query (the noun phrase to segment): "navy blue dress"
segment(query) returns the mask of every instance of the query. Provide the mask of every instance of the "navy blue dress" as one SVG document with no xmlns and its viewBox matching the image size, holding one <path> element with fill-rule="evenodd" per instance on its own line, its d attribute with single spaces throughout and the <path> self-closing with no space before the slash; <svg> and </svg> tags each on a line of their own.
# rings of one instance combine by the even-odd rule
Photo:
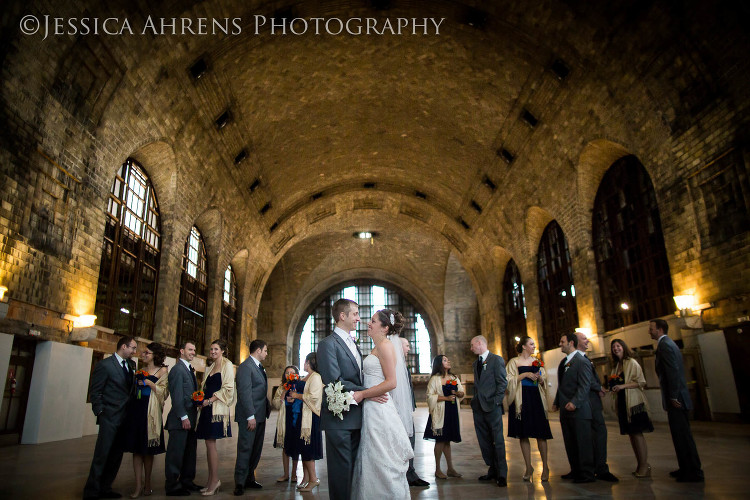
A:
<svg viewBox="0 0 750 500">
<path fill-rule="evenodd" d="M 127 409 L 127 418 L 125 426 L 125 451 L 131 453 L 142 455 L 157 455 L 165 452 L 163 427 L 161 430 L 160 441 L 159 445 L 150 447 L 148 445 L 148 434 L 147 413 L 151 392 L 151 388 L 145 385 L 136 387 L 136 395 L 130 402 Z M 157 376 L 150 375 L 146 378 L 154 383 L 158 381 Z M 138 396 L 138 391 L 140 391 L 140 399 Z"/>
<path fill-rule="evenodd" d="M 287 402 L 285 393 L 284 402 L 286 406 L 286 414 L 285 431 L 283 449 L 287 456 L 295 460 L 299 460 L 303 450 L 304 441 L 301 438 L 301 426 L 303 401 L 299 399 L 294 399 L 292 403 Z M 304 390 L 305 382 L 298 380 L 293 383 L 297 393 L 302 394 Z"/>
<path fill-rule="evenodd" d="M 212 406 L 208 405 L 200 410 L 200 415 L 196 431 L 196 437 L 199 439 L 220 439 L 227 437 L 231 437 L 231 426 L 229 426 L 225 437 L 224 430 L 225 426 L 224 422 L 212 422 Z M 222 384 L 221 373 L 217 372 L 207 378 L 204 389 L 204 398 L 207 399 L 213 396 L 214 393 L 221 389 Z"/>
<path fill-rule="evenodd" d="M 521 438 L 552 439 L 551 431 L 548 420 L 545 415 L 544 409 L 538 387 L 532 380 L 525 378 L 521 382 L 522 398 L 521 419 L 516 418 L 516 407 L 515 402 L 510 405 L 508 416 L 508 437 Z M 518 366 L 519 375 L 523 373 L 530 372 L 535 373 L 539 371 L 541 367 L 529 366 Z"/>
<path fill-rule="evenodd" d="M 444 417 L 444 423 L 442 431 L 442 435 L 437 435 L 433 434 L 431 415 L 429 416 L 424 433 L 424 440 L 434 440 L 437 442 L 461 442 L 459 419 L 458 412 L 458 404 L 448 401 L 444 401 L 445 406 Z M 443 396 L 451 396 L 458 387 L 451 384 L 445 384 L 442 386 L 443 392 Z"/>
</svg>

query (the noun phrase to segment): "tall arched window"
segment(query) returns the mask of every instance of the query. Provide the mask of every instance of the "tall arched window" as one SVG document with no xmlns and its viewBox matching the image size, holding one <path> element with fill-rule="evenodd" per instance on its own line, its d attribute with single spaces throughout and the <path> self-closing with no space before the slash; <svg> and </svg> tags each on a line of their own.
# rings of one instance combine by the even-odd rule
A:
<svg viewBox="0 0 750 500">
<path fill-rule="evenodd" d="M 506 350 L 506 358 L 508 360 L 516 356 L 515 346 L 520 338 L 527 334 L 526 317 L 526 310 L 524 288 L 518 268 L 512 258 L 507 264 L 503 281 L 503 293 L 505 328 Z"/>
<path fill-rule="evenodd" d="M 674 310 L 672 282 L 664 242 L 655 191 L 649 176 L 642 164 L 633 156 L 627 156 L 614 163 L 606 173 L 598 189 L 593 212 L 593 240 L 602 305 L 603 320 L 607 331 L 668 314 Z"/>
<path fill-rule="evenodd" d="M 199 354 L 203 354 L 205 341 L 207 289 L 207 262 L 205 246 L 201 235 L 197 228 L 193 226 L 186 242 L 184 251 L 178 312 L 177 346 L 184 341 L 189 341 L 194 343 Z"/>
<path fill-rule="evenodd" d="M 358 284 L 343 288 L 328 296 L 315 307 L 304 323 L 299 339 L 299 357 L 297 361 L 302 365 L 307 353 L 316 351 L 318 343 L 331 332 L 335 326 L 331 313 L 333 303 L 340 298 L 348 298 L 358 303 L 361 321 L 356 332 L 358 346 L 363 356 L 369 355 L 374 346 L 367 334 L 367 324 L 375 311 L 385 308 L 393 309 L 401 312 L 405 318 L 405 324 L 400 336 L 407 338 L 411 345 L 411 351 L 407 358 L 407 366 L 412 373 L 431 373 L 431 344 L 429 331 L 423 317 L 412 304 L 397 292 L 378 285 Z"/>
<path fill-rule="evenodd" d="M 157 199 L 149 177 L 140 165 L 129 158 L 121 167 L 116 175 L 109 195 L 95 310 L 98 324 L 113 329 L 119 334 L 149 338 L 153 337 L 155 307 L 160 257 L 160 220 Z"/>
<path fill-rule="evenodd" d="M 235 275 L 231 265 L 229 265 L 225 271 L 224 276 L 224 281 L 220 335 L 228 344 L 229 355 L 230 359 L 236 362 L 239 359 L 237 355 L 237 309 L 237 291 Z"/>
<path fill-rule="evenodd" d="M 555 221 L 551 221 L 545 229 L 539 245 L 537 262 L 538 266 L 538 280 L 544 349 L 553 349 L 558 346 L 561 336 L 565 333 L 571 333 L 579 326 L 571 259 L 566 239 L 560 225 Z"/>
</svg>

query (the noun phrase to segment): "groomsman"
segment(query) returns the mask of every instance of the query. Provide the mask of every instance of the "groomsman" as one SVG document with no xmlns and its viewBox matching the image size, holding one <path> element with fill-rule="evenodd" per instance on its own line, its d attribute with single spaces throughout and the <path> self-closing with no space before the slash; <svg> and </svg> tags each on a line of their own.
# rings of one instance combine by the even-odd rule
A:
<svg viewBox="0 0 750 500">
<path fill-rule="evenodd" d="M 91 378 L 90 387 L 92 410 L 97 419 L 99 430 L 88 479 L 83 492 L 83 499 L 104 498 L 120 498 L 121 494 L 112 491 L 111 486 L 119 470 L 123 453 L 123 446 L 119 435 L 124 417 L 126 407 L 134 388 L 134 366 L 130 360 L 137 347 L 135 339 L 129 336 L 122 336 L 116 346 L 116 352 L 111 356 L 97 363 Z"/>
<path fill-rule="evenodd" d="M 668 324 L 662 318 L 649 321 L 649 333 L 652 339 L 657 340 L 655 367 L 661 386 L 663 410 L 667 411 L 671 435 L 679 466 L 678 470 L 669 473 L 676 478 L 678 482 L 704 482 L 704 475 L 701 467 L 701 463 L 689 423 L 689 412 L 693 407 L 686 383 L 682 355 L 679 348 L 668 336 Z"/>
<path fill-rule="evenodd" d="M 503 412 L 503 400 L 507 384 L 507 378 L 504 361 L 501 357 L 489 352 L 486 338 L 482 336 L 476 336 L 471 341 L 471 351 L 479 356 L 474 365 L 474 395 L 471 400 L 475 429 L 483 458 L 485 463 L 489 468 L 487 474 L 479 477 L 480 481 L 495 480 L 498 486 L 507 487 L 507 464 L 505 456 L 505 449 L 502 418 Z"/>
<path fill-rule="evenodd" d="M 186 341 L 180 344 L 180 358 L 169 372 L 168 383 L 172 406 L 167 418 L 165 427 L 169 434 L 165 460 L 165 488 L 167 496 L 189 496 L 191 491 L 200 491 L 202 487 L 194 483 L 196 472 L 196 457 L 197 439 L 196 434 L 197 408 L 191 396 L 198 388 L 194 367 L 191 363 L 196 353 L 196 346 L 192 342 Z"/>
<path fill-rule="evenodd" d="M 600 382 L 593 363 L 586 355 L 589 345 L 589 341 L 586 335 L 581 332 L 575 332 L 578 339 L 578 349 L 589 367 L 591 371 L 591 381 L 589 393 L 589 400 L 592 413 L 591 428 L 593 452 L 596 479 L 611 482 L 617 482 L 620 480 L 610 472 L 607 462 L 607 429 L 603 413 L 602 399 L 605 395 Z"/>
<path fill-rule="evenodd" d="M 595 482 L 594 471 L 593 451 L 591 443 L 591 425 L 592 415 L 589 397 L 591 382 L 591 371 L 587 362 L 577 349 L 578 345 L 578 337 L 573 333 L 562 335 L 559 345 L 563 353 L 567 355 L 560 363 L 558 370 L 558 388 L 551 411 L 561 410 L 560 421 L 566 451 L 571 468 L 571 472 L 562 476 L 565 479 L 572 479 L 577 483 Z"/>
<path fill-rule="evenodd" d="M 235 415 L 235 420 L 238 424 L 239 433 L 237 445 L 237 455 L 234 475 L 235 481 L 234 496 L 243 496 L 245 488 L 261 489 L 262 485 L 257 482 L 255 476 L 255 471 L 261 456 L 264 438 L 266 421 L 270 413 L 270 405 L 267 398 L 268 385 L 266 373 L 262 363 L 267 358 L 268 350 L 265 340 L 255 339 L 250 345 L 250 357 L 238 366 L 236 378 L 237 400 Z"/>
<path fill-rule="evenodd" d="M 420 478 L 414 468 L 414 459 L 412 458 L 409 462 L 409 467 L 407 471 L 407 479 L 409 486 L 425 487 L 429 487 L 430 483 Z M 407 367 L 407 374 L 411 396 L 412 409 L 416 411 L 416 405 L 411 375 Z M 406 360 L 411 348 L 408 339 L 401 337 L 401 341 L 403 346 L 404 354 Z M 412 419 L 412 432 L 410 438 L 411 445 L 413 450 L 415 449 L 415 429 Z M 396 408 L 401 408 L 398 404 Z"/>
</svg>

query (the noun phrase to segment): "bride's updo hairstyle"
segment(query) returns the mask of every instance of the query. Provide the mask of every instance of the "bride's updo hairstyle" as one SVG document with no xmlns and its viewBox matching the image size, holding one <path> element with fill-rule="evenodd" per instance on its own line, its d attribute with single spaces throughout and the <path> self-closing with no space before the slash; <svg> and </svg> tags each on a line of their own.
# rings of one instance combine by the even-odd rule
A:
<svg viewBox="0 0 750 500">
<path fill-rule="evenodd" d="M 389 328 L 387 335 L 400 334 L 404 326 L 404 317 L 400 312 L 389 309 L 383 309 L 378 311 L 377 312 L 378 318 L 381 324 Z M 391 320 L 391 315 L 393 318 L 393 323 Z"/>
</svg>

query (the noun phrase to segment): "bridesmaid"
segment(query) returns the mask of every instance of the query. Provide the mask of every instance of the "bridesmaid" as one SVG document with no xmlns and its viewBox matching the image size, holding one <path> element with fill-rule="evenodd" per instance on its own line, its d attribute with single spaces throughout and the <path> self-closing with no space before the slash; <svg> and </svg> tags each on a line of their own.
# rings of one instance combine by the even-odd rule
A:
<svg viewBox="0 0 750 500">
<path fill-rule="evenodd" d="M 647 405 L 643 389 L 647 384 L 641 366 L 632 356 L 632 353 L 623 340 L 615 339 L 611 343 L 611 351 L 613 362 L 613 370 L 609 380 L 609 384 L 618 417 L 621 435 L 628 434 L 637 460 L 637 469 L 632 474 L 638 478 L 651 477 L 651 467 L 648 463 L 648 453 L 646 441 L 643 432 L 653 432 L 653 426 L 648 416 Z"/>
<path fill-rule="evenodd" d="M 451 373 L 451 363 L 448 357 L 444 355 L 438 355 L 433 359 L 431 376 L 428 382 L 426 394 L 429 410 L 429 415 L 424 434 L 424 440 L 435 440 L 434 454 L 436 466 L 435 477 L 442 479 L 449 477 L 463 477 L 453 467 L 452 459 L 451 442 L 461 443 L 460 426 L 460 401 L 465 395 L 463 386 L 456 376 Z M 445 455 L 447 466 L 447 475 L 440 470 L 441 455 Z"/>
<path fill-rule="evenodd" d="M 142 352 L 140 358 L 142 363 L 139 371 L 148 373 L 138 373 L 136 378 L 137 382 L 135 397 L 129 406 L 127 447 L 125 451 L 133 453 L 133 465 L 136 483 L 134 492 L 129 498 L 137 498 L 142 495 L 147 496 L 152 495 L 151 478 L 154 456 L 165 452 L 162 420 L 163 414 L 164 400 L 168 397 L 168 370 L 164 362 L 166 355 L 164 348 L 159 344 L 154 342 L 149 344 Z"/>
<path fill-rule="evenodd" d="M 208 465 L 208 476 L 207 485 L 201 492 L 203 496 L 211 496 L 216 494 L 222 485 L 218 477 L 218 455 L 216 445 L 216 440 L 231 436 L 230 407 L 233 403 L 235 398 L 235 372 L 233 364 L 227 359 L 227 344 L 225 340 L 219 339 L 211 343 L 209 353 L 209 359 L 211 363 L 204 377 L 201 389 L 204 393 L 204 398 L 200 411 L 196 428 L 196 438 L 205 440 Z"/>
<path fill-rule="evenodd" d="M 508 381 L 504 403 L 508 413 L 508 437 L 520 438 L 520 445 L 526 468 L 522 480 L 531 482 L 533 468 L 531 463 L 530 438 L 536 438 L 543 466 L 541 481 L 546 482 L 549 478 L 548 455 L 547 439 L 552 439 L 548 418 L 545 372 L 541 361 L 533 357 L 536 348 L 534 340 L 527 336 L 523 336 L 516 347 L 518 356 L 510 360 L 506 368 Z"/>
<path fill-rule="evenodd" d="M 279 411 L 276 432 L 274 440 L 273 447 L 282 449 L 282 455 L 284 475 L 278 478 L 276 482 L 286 482 L 290 480 L 289 457 L 286 452 L 285 441 L 285 436 L 292 420 L 291 412 L 286 411 L 291 405 L 285 401 L 288 391 L 283 387 L 289 383 L 293 375 L 299 376 L 299 371 L 297 367 L 293 365 L 289 365 L 285 369 L 279 386 L 274 394 L 273 407 Z M 298 464 L 298 457 L 293 457 L 291 475 L 296 483 L 296 476 Z"/>
<path fill-rule="evenodd" d="M 321 377 L 318 372 L 316 352 L 308 354 L 305 360 L 304 369 L 308 374 L 299 390 L 303 388 L 303 393 L 295 392 L 290 392 L 291 397 L 304 403 L 302 414 L 300 435 L 302 442 L 301 455 L 304 473 L 302 482 L 298 487 L 299 492 L 311 491 L 320 484 L 320 480 L 317 476 L 316 471 L 315 461 L 323 459 L 323 448 L 322 433 L 320 425 L 320 414 L 324 390 Z"/>
</svg>

